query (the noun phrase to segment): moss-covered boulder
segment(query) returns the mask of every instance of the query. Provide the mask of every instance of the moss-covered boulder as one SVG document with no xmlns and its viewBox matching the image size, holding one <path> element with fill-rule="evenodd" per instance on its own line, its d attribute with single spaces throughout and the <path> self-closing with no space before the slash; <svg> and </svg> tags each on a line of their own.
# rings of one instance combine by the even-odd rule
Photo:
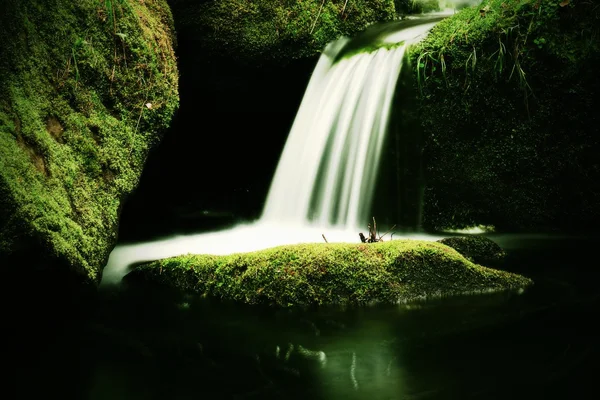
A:
<svg viewBox="0 0 600 400">
<path fill-rule="evenodd" d="M 149 149 L 158 143 L 178 104 L 178 75 L 174 50 L 174 31 L 172 17 L 165 0 L 79 0 L 3 0 L 0 6 L 0 138 L 0 262 L 2 269 L 23 269 L 50 265 L 66 267 L 75 272 L 81 281 L 92 283 L 99 281 L 101 270 L 116 240 L 119 211 L 124 199 L 136 186 Z M 13 260 L 26 260 L 27 266 Z"/>
<path fill-rule="evenodd" d="M 511 1 L 501 0 L 484 0 L 479 6 L 466 8 L 437 24 L 423 41 L 412 48 L 411 54 L 420 100 L 419 114 L 425 134 L 424 161 L 426 182 L 423 223 L 428 230 L 460 229 L 478 225 L 492 225 L 499 231 L 539 231 L 595 229 L 600 220 L 600 122 L 597 110 L 600 88 L 597 70 L 600 60 L 600 9 L 595 2 L 584 1 L 534 0 Z"/>
<path fill-rule="evenodd" d="M 328 42 L 344 35 L 349 35 L 362 30 L 371 23 L 394 19 L 395 13 L 394 0 L 325 0 L 256 0 L 252 1 L 242 0 L 169 0 L 175 17 L 178 33 L 188 38 L 195 38 L 199 45 L 199 51 L 207 51 L 207 56 L 216 55 L 220 56 L 227 55 L 243 62 L 260 63 L 276 60 L 287 61 L 316 54 L 322 50 Z"/>
<path fill-rule="evenodd" d="M 442 3 L 447 3 L 443 0 L 394 0 L 396 12 L 401 16 L 408 14 L 423 13 L 441 10 Z"/>
<path fill-rule="evenodd" d="M 405 302 L 425 297 L 521 288 L 530 285 L 532 281 L 522 276 L 473 264 L 454 249 L 440 243 L 416 240 L 394 240 L 370 244 L 321 243 L 281 246 L 260 251 L 223 256 L 203 255 L 187 255 L 170 258 L 139 265 L 125 277 L 125 281 L 136 280 L 146 280 L 210 296 L 253 304 L 264 303 L 282 306 L 331 304 L 366 304 L 380 302 L 390 303 Z"/>
<path fill-rule="evenodd" d="M 502 265 L 507 255 L 505 251 L 496 243 L 487 237 L 481 236 L 456 236 L 440 239 L 438 242 L 453 248 L 469 260 L 474 263 L 490 267 L 498 267 Z"/>
</svg>

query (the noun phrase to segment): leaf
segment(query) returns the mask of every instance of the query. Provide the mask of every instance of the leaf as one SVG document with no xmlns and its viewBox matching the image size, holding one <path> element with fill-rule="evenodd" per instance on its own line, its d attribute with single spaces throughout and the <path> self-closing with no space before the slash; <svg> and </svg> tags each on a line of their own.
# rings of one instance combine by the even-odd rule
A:
<svg viewBox="0 0 600 400">
<path fill-rule="evenodd" d="M 570 0 L 564 0 L 560 3 L 558 4 L 562 7 L 564 7 L 570 3 Z"/>
</svg>

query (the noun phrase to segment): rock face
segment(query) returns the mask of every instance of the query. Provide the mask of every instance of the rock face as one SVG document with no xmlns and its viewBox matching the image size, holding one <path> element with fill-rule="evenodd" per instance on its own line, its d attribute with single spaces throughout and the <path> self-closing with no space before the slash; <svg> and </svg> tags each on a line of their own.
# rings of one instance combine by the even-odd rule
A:
<svg viewBox="0 0 600 400">
<path fill-rule="evenodd" d="M 178 105 L 178 75 L 174 50 L 174 31 L 172 17 L 165 0 L 113 0 L 100 2 L 93 0 L 72 1 L 68 0 L 4 0 L 0 8 L 0 32 L 3 39 L 0 45 L 0 261 L 2 269 L 60 266 L 75 273 L 80 281 L 94 283 L 100 279 L 102 268 L 116 240 L 119 212 L 124 199 L 136 186 L 149 149 L 158 143 Z"/>
<path fill-rule="evenodd" d="M 413 49 L 411 56 L 420 98 L 419 117 L 426 135 L 424 148 L 425 182 L 423 225 L 429 230 L 461 229 L 479 225 L 492 225 L 499 231 L 578 231 L 595 229 L 600 220 L 600 166 L 597 155 L 600 150 L 600 122 L 595 104 L 599 102 L 600 81 L 596 72 L 600 57 L 599 25 L 600 9 L 592 2 L 561 2 L 484 0 L 480 6 L 466 8 L 436 25 L 426 39 Z"/>
<path fill-rule="evenodd" d="M 488 238 L 480 236 L 461 236 L 459 237 L 451 237 L 438 240 L 438 242 L 453 248 L 469 260 L 475 263 L 488 267 L 500 267 L 506 258 L 506 252 L 496 243 Z"/>
<path fill-rule="evenodd" d="M 201 255 L 188 255 L 164 259 L 139 265 L 125 277 L 126 281 L 145 280 L 218 298 L 253 304 L 264 303 L 283 307 L 328 304 L 344 304 L 361 305 L 373 303 L 389 303 L 408 302 L 423 298 L 524 288 L 532 284 L 530 279 L 516 274 L 492 269 L 474 264 L 455 250 L 441 243 L 415 240 L 394 240 L 387 242 L 364 244 L 334 243 L 305 244 L 284 246 L 253 252 L 223 256 Z"/>
<path fill-rule="evenodd" d="M 362 30 L 371 23 L 393 19 L 395 15 L 394 0 L 334 0 L 330 1 L 312 0 L 301 1 L 293 0 L 221 0 L 209 1 L 187 0 L 169 0 L 175 18 L 178 34 L 188 38 L 192 37 L 197 40 L 199 48 L 211 55 L 228 55 L 244 63 L 262 63 L 272 61 L 285 62 L 290 60 L 314 55 L 321 51 L 328 42 L 342 35 L 349 35 Z"/>
</svg>

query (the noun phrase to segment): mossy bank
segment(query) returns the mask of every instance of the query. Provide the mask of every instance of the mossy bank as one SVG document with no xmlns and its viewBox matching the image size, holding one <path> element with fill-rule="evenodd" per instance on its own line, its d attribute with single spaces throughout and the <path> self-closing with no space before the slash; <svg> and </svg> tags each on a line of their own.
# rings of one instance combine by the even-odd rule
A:
<svg viewBox="0 0 600 400">
<path fill-rule="evenodd" d="M 597 72 L 600 59 L 600 7 L 592 1 L 524 0 L 518 1 L 486 0 L 476 7 L 468 7 L 437 24 L 426 38 L 411 50 L 415 85 L 419 93 L 419 116 L 425 133 L 424 160 L 426 181 L 423 224 L 429 230 L 458 229 L 480 225 L 492 225 L 499 231 L 575 231 L 595 229 L 600 220 L 600 166 L 598 156 L 600 149 L 600 123 L 597 111 L 600 83 Z"/>
<path fill-rule="evenodd" d="M 253 304 L 263 303 L 286 307 L 329 304 L 352 305 L 405 302 L 427 297 L 502 290 L 529 286 L 533 282 L 522 276 L 473 264 L 455 250 L 440 243 L 415 240 L 393 240 L 393 241 L 368 244 L 324 243 L 281 246 L 260 251 L 223 256 L 201 255 L 187 255 L 164 259 L 138 266 L 126 276 L 125 280 L 148 280 L 180 289 L 218 298 Z"/>
<path fill-rule="evenodd" d="M 178 75 L 174 50 L 174 28 L 171 14 L 165 0 L 114 0 L 106 1 L 34 0 L 28 1 L 4 0 L 0 8 L 0 30 L 3 38 L 0 44 L 0 256 L 2 268 L 19 269 L 32 268 L 13 260 L 37 260 L 36 266 L 57 265 L 70 268 L 83 282 L 94 283 L 100 280 L 102 268 L 116 240 L 120 208 L 125 198 L 136 186 L 149 150 L 159 142 L 178 105 Z"/>
<path fill-rule="evenodd" d="M 253 64 L 273 61 L 284 62 L 304 57 L 309 57 L 321 52 L 327 43 L 343 35 L 351 35 L 362 30 L 371 23 L 396 19 L 395 4 L 394 0 L 332 0 L 328 1 L 316 0 L 256 0 L 252 1 L 240 0 L 216 0 L 208 1 L 186 0 L 169 0 L 175 17 L 177 30 L 183 36 L 196 39 L 199 51 L 205 51 L 208 56 L 229 56 L 241 62 Z"/>
</svg>

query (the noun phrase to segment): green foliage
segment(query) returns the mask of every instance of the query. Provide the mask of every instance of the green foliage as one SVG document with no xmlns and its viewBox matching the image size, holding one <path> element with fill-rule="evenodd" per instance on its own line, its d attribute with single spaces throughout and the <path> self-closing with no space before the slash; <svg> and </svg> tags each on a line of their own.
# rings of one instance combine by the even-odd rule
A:
<svg viewBox="0 0 600 400">
<path fill-rule="evenodd" d="M 158 142 L 178 104 L 178 77 L 172 43 L 174 34 L 170 12 L 164 0 L 129 1 L 125 0 L 97 1 L 38 0 L 26 2 L 7 0 L 6 13 L 0 14 L 0 33 L 13 39 L 3 41 L 0 69 L 0 190 L 2 204 L 12 211 L 9 215 L 0 214 L 0 252 L 12 252 L 28 238 L 41 245 L 41 250 L 47 257 L 59 259 L 89 280 L 96 280 L 116 239 L 119 208 L 125 196 L 135 188 L 149 149 Z"/>
<path fill-rule="evenodd" d="M 599 149 L 598 121 L 592 104 L 597 101 L 598 79 L 594 71 L 600 57 L 600 8 L 587 1 L 527 0 L 516 1 L 486 0 L 476 7 L 467 7 L 436 25 L 425 39 L 409 49 L 411 61 L 415 68 L 415 81 L 420 93 L 420 116 L 424 130 L 427 134 L 424 153 L 427 185 L 425 196 L 424 223 L 428 229 L 462 228 L 474 225 L 494 225 L 500 230 L 541 230 L 589 228 L 600 219 L 596 205 L 600 201 L 599 170 L 591 155 Z"/>
<path fill-rule="evenodd" d="M 314 55 L 321 51 L 327 43 L 344 35 L 350 35 L 362 30 L 371 23 L 393 19 L 395 15 L 394 0 L 307 0 L 303 1 L 291 0 L 258 0 L 250 2 L 245 0 L 220 0 L 210 1 L 199 4 L 182 0 L 173 0 L 172 5 L 176 18 L 178 31 L 197 38 L 204 44 L 204 49 L 217 54 L 226 53 L 242 61 L 262 62 L 272 60 L 284 61 Z"/>
<path fill-rule="evenodd" d="M 253 304 L 263 303 L 286 307 L 329 304 L 367 304 L 383 302 L 390 303 L 413 300 L 425 296 L 434 296 L 524 287 L 532 283 L 528 278 L 475 265 L 451 248 L 440 243 L 412 240 L 393 241 L 368 244 L 306 244 L 277 247 L 261 251 L 223 256 L 199 255 L 187 255 L 156 261 L 138 266 L 125 279 L 141 278 L 214 297 Z"/>
<path fill-rule="evenodd" d="M 436 0 L 394 0 L 395 8 L 397 13 L 402 14 L 414 14 L 431 12 L 440 10 L 440 1 Z"/>
</svg>

